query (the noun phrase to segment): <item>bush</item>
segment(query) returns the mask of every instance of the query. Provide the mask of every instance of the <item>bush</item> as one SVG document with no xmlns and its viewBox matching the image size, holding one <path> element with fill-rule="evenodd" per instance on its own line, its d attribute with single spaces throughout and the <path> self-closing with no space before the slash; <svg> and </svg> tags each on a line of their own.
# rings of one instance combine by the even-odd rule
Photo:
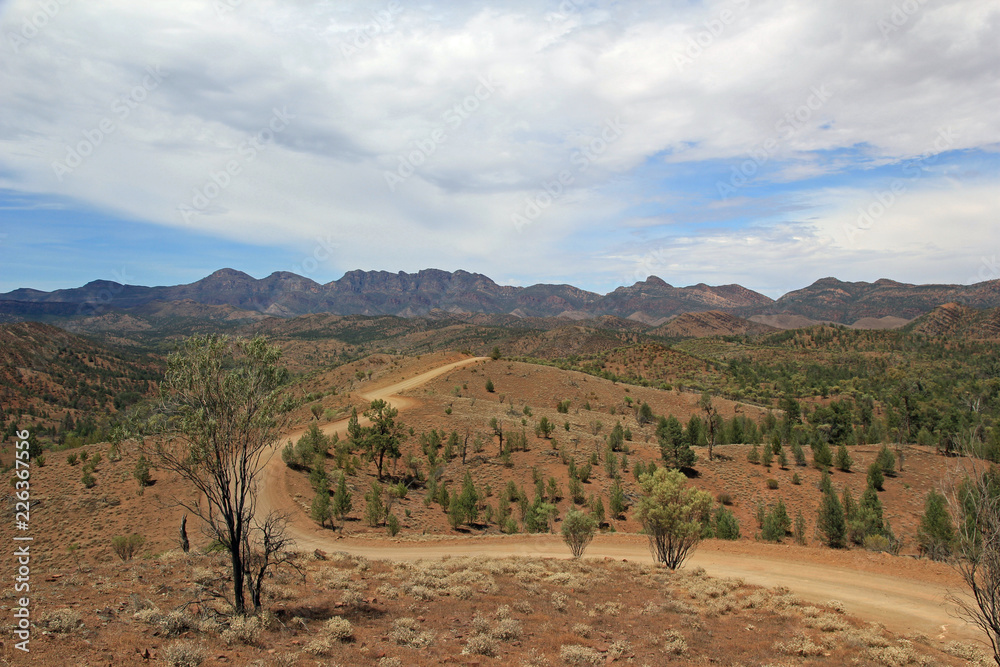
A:
<svg viewBox="0 0 1000 667">
<path fill-rule="evenodd" d="M 132 559 L 145 542 L 145 538 L 137 534 L 132 534 L 128 536 L 114 536 L 112 539 L 112 549 L 117 556 L 123 561 L 128 561 Z"/>
<path fill-rule="evenodd" d="M 833 456 L 831 450 L 826 442 L 821 442 L 813 449 L 813 463 L 816 468 L 824 471 L 828 470 L 833 464 Z"/>
<path fill-rule="evenodd" d="M 322 629 L 322 634 L 326 637 L 333 640 L 344 642 L 348 641 L 353 638 L 353 627 L 349 620 L 336 616 L 329 619 Z"/>
<path fill-rule="evenodd" d="M 794 472 L 791 481 L 793 485 L 800 485 L 801 483 L 801 479 L 798 473 Z"/>
<path fill-rule="evenodd" d="M 493 382 L 491 379 L 487 379 L 486 383 L 485 384 L 485 388 L 487 392 L 492 393 L 495 391 L 495 387 Z"/>
<path fill-rule="evenodd" d="M 767 488 L 771 490 L 775 490 L 779 488 L 779 484 L 777 480 L 769 477 L 766 481 Z"/>
<path fill-rule="evenodd" d="M 920 520 L 917 536 L 919 550 L 921 554 L 935 560 L 945 560 L 951 555 L 956 537 L 955 530 L 950 517 L 947 511 L 946 500 L 943 495 L 932 489 L 927 495 L 925 502 L 925 510 Z"/>
<path fill-rule="evenodd" d="M 391 537 L 395 537 L 399 533 L 401 529 L 401 525 L 399 520 L 394 514 L 390 514 L 387 523 L 387 532 Z"/>
<path fill-rule="evenodd" d="M 164 661 L 170 667 L 197 667 L 202 664 L 205 658 L 205 653 L 201 646 L 192 642 L 186 641 L 178 641 L 166 647 L 164 651 Z"/>
<path fill-rule="evenodd" d="M 762 528 L 762 538 L 767 541 L 779 542 L 784 538 L 791 528 L 791 520 L 787 513 L 786 507 L 781 499 L 778 502 L 765 517 Z"/>
<path fill-rule="evenodd" d="M 737 540 L 740 536 L 740 531 L 739 522 L 736 516 L 724 506 L 720 506 L 716 511 L 714 521 L 715 534 L 717 538 L 727 540 Z"/>
<path fill-rule="evenodd" d="M 569 412 L 569 408 L 571 404 L 571 401 L 567 399 L 562 401 L 558 403 L 557 408 L 557 412 L 564 414 L 566 414 Z"/>
<path fill-rule="evenodd" d="M 868 485 L 880 491 L 883 491 L 884 479 L 884 475 L 882 466 L 877 460 L 869 466 L 868 470 L 867 479 Z"/>
<path fill-rule="evenodd" d="M 828 484 L 823 492 L 823 496 L 818 513 L 817 528 L 823 535 L 828 546 L 835 548 L 845 547 L 847 534 L 846 521 L 843 508 L 832 486 Z"/>
<path fill-rule="evenodd" d="M 835 460 L 836 467 L 843 472 L 850 472 L 853 464 L 853 461 L 846 446 L 841 444 L 838 448 Z"/>
<path fill-rule="evenodd" d="M 700 539 L 703 525 L 710 517 L 712 501 L 709 493 L 685 486 L 685 476 L 677 470 L 658 469 L 654 474 L 644 477 L 642 483 L 643 497 L 635 511 L 636 518 L 643 526 L 656 561 L 662 563 L 673 570 L 680 566 Z"/>
<path fill-rule="evenodd" d="M 593 517 L 575 510 L 570 510 L 563 521 L 561 530 L 563 539 L 571 551 L 573 558 L 580 558 L 593 538 L 597 528 L 597 524 Z"/>
<path fill-rule="evenodd" d="M 76 465 L 78 461 L 78 455 L 75 453 L 68 454 L 66 459 L 68 464 L 72 466 Z"/>
<path fill-rule="evenodd" d="M 731 494 L 727 492 L 720 492 L 716 498 L 720 504 L 725 506 L 729 506 L 733 505 L 733 500 Z"/>
<path fill-rule="evenodd" d="M 896 464 L 895 455 L 891 452 L 887 446 L 883 445 L 875 461 L 881 466 L 884 476 L 893 477 L 896 475 Z"/>
<path fill-rule="evenodd" d="M 149 486 L 152 482 L 150 467 L 150 464 L 144 455 L 140 455 L 133 470 L 133 475 L 141 488 Z"/>
<path fill-rule="evenodd" d="M 83 476 L 82 474 L 81 480 L 84 486 L 89 489 L 94 487 L 96 484 L 96 480 L 92 474 L 90 468 L 86 467 L 83 471 Z"/>
</svg>

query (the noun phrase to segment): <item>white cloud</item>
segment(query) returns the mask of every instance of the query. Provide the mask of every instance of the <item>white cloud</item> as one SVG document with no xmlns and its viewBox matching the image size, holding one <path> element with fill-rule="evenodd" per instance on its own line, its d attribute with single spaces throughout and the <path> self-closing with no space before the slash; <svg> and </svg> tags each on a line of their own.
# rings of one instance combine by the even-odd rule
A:
<svg viewBox="0 0 1000 667">
<path fill-rule="evenodd" d="M 809 3 L 724 0 L 702 4 L 622 2 L 609 9 L 523 3 L 505 6 L 385 3 L 230 2 L 233 10 L 220 15 L 215 2 L 63 2 L 30 39 L 23 34 L 41 5 L 30 0 L 14 0 L 0 19 L 0 185 L 17 191 L 65 196 L 138 220 L 187 230 L 191 224 L 219 236 L 311 250 L 318 236 L 342 238 L 335 266 L 398 269 L 463 266 L 500 276 L 615 274 L 632 271 L 612 250 L 631 226 L 646 226 L 622 211 L 637 203 L 677 197 L 669 183 L 621 199 L 609 185 L 629 180 L 644 162 L 665 153 L 670 161 L 742 160 L 747 151 L 776 139 L 775 158 L 789 161 L 772 179 L 796 180 L 856 166 L 856 157 L 820 160 L 818 151 L 849 150 L 877 164 L 923 154 L 941 126 L 956 127 L 959 136 L 949 149 L 982 148 L 1000 142 L 995 111 L 1000 85 L 995 74 L 995 44 L 1000 42 L 1000 13 L 995 5 L 971 0 L 944 5 L 924 3 L 889 33 L 878 22 L 891 16 L 892 3 L 832 0 Z M 779 276 L 755 281 L 762 251 L 775 260 L 793 252 L 807 259 L 828 250 L 841 214 L 832 214 L 792 239 L 781 224 L 719 235 L 711 231 L 669 241 L 685 256 L 664 266 L 685 275 L 786 287 Z M 905 237 L 926 239 L 922 260 L 932 263 L 961 250 L 934 225 L 960 197 L 957 189 L 907 198 L 885 227 L 920 230 Z M 518 232 L 510 219 L 564 170 L 574 181 L 533 223 Z M 178 211 L 235 159 L 241 172 L 189 223 Z M 107 121 L 115 125 L 80 166 L 59 180 L 52 167 Z M 873 229 L 864 248 L 839 247 L 837 261 L 868 262 L 869 253 L 893 253 L 900 237 Z M 267 126 L 275 107 L 295 116 L 250 160 L 239 147 Z M 385 177 L 436 135 L 443 137 L 410 177 L 390 192 Z M 614 118 L 626 128 L 582 169 L 573 152 L 593 145 Z M 152 65 L 162 68 L 164 82 L 135 99 Z M 980 191 L 986 212 L 966 212 L 977 224 L 993 210 Z"/>
</svg>

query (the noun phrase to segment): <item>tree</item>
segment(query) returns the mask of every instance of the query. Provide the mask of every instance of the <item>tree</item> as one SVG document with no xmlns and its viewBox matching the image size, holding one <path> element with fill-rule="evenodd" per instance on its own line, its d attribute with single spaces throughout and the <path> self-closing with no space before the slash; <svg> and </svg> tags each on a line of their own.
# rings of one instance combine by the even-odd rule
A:
<svg viewBox="0 0 1000 667">
<path fill-rule="evenodd" d="M 328 489 L 324 487 L 317 490 L 311 505 L 310 513 L 311 517 L 321 525 L 321 527 L 325 527 L 327 521 L 333 517 L 330 496 Z"/>
<path fill-rule="evenodd" d="M 495 361 L 499 360 L 501 358 L 501 354 L 500 350 L 498 346 L 494 346 L 491 351 L 490 358 Z"/>
<path fill-rule="evenodd" d="M 382 485 L 373 480 L 369 491 L 365 496 L 366 503 L 365 516 L 368 526 L 375 527 L 385 522 L 386 516 L 386 507 L 383 498 L 384 491 Z"/>
<path fill-rule="evenodd" d="M 780 542 L 791 529 L 792 523 L 782 499 L 779 499 L 777 503 L 768 513 L 763 521 L 762 532 L 763 539 L 769 541 Z"/>
<path fill-rule="evenodd" d="M 1000 469 L 994 466 L 986 468 L 969 456 L 972 461 L 966 464 L 967 476 L 951 488 L 947 497 L 949 506 L 957 521 L 954 565 L 972 595 L 972 600 L 965 596 L 952 596 L 951 601 L 957 605 L 962 616 L 984 631 L 992 648 L 995 662 L 1000 666 Z M 976 439 L 974 435 L 966 446 L 967 454 L 973 453 Z"/>
<path fill-rule="evenodd" d="M 352 508 L 352 495 L 348 490 L 346 484 L 346 475 L 341 472 L 337 488 L 333 496 L 331 510 L 333 514 L 341 523 L 342 529 L 347 516 Z"/>
<path fill-rule="evenodd" d="M 713 460 L 713 450 L 717 435 L 717 421 L 716 423 L 717 409 L 713 405 L 711 396 L 708 392 L 704 392 L 701 396 L 699 402 L 699 406 L 706 414 L 708 449 L 709 461 Z"/>
<path fill-rule="evenodd" d="M 145 487 L 149 486 L 152 482 L 150 467 L 148 459 L 144 455 L 140 455 L 133 470 L 133 475 L 137 481 L 141 490 Z"/>
<path fill-rule="evenodd" d="M 238 616 L 247 613 L 246 592 L 250 595 L 255 612 L 261 610 L 261 592 L 264 578 L 273 568 L 290 561 L 290 539 L 285 536 L 285 518 L 275 512 L 259 518 L 256 514 L 258 483 L 271 452 L 270 445 L 284 427 L 291 403 L 283 391 L 289 374 L 278 365 L 281 352 L 262 337 L 247 339 L 211 335 L 189 337 L 167 360 L 167 370 L 162 383 L 163 398 L 152 412 L 138 413 L 122 435 L 134 437 L 153 436 L 151 445 L 143 444 L 155 458 L 158 466 L 176 473 L 197 489 L 196 501 L 175 501 L 203 521 L 209 533 L 230 555 L 233 585 L 233 607 Z"/>
<path fill-rule="evenodd" d="M 925 510 L 918 527 L 917 539 L 920 553 L 934 560 L 941 561 L 945 560 L 951 555 L 956 537 L 955 529 L 947 509 L 947 499 L 942 495 L 933 489 L 928 492 L 925 502 Z"/>
<path fill-rule="evenodd" d="M 728 540 L 737 540 L 740 536 L 740 528 L 738 519 L 733 513 L 721 504 L 717 509 L 715 514 L 714 521 L 715 534 L 717 538 Z"/>
<path fill-rule="evenodd" d="M 813 449 L 813 462 L 815 467 L 821 471 L 825 471 L 829 469 L 833 463 L 833 456 L 828 444 L 824 441 L 820 441 Z"/>
<path fill-rule="evenodd" d="M 611 513 L 611 518 L 617 520 L 625 510 L 627 508 L 627 504 L 623 488 L 620 479 L 615 478 L 610 489 L 609 496 L 609 503 L 608 507 Z"/>
<path fill-rule="evenodd" d="M 491 379 L 487 379 L 486 383 L 485 384 L 485 388 L 487 392 L 492 393 L 495 391 L 495 387 L 493 382 Z"/>
<path fill-rule="evenodd" d="M 580 558 L 593 538 L 597 528 L 597 524 L 594 518 L 582 512 L 575 510 L 570 510 L 563 520 L 561 530 L 564 541 L 571 550 L 573 558 Z"/>
<path fill-rule="evenodd" d="M 635 511 L 636 518 L 642 525 L 649 539 L 650 549 L 655 560 L 674 570 L 680 567 L 701 538 L 703 524 L 710 519 L 713 503 L 709 493 L 686 486 L 686 479 L 680 471 L 661 468 L 651 475 L 646 475 L 641 483 L 644 496 L 640 501 Z"/>
<path fill-rule="evenodd" d="M 695 454 L 689 444 L 683 437 L 682 424 L 672 415 L 668 418 L 659 417 L 656 433 L 665 465 L 678 470 L 693 467 L 696 460 Z"/>
<path fill-rule="evenodd" d="M 880 491 L 883 490 L 884 480 L 883 468 L 878 461 L 874 461 L 868 468 L 867 478 L 868 486 Z"/>
<path fill-rule="evenodd" d="M 502 455 L 504 450 L 503 445 L 503 427 L 501 421 L 494 417 L 490 421 L 489 425 L 494 434 L 499 438 L 499 455 Z"/>
<path fill-rule="evenodd" d="M 551 435 L 555 428 L 554 424 L 549 421 L 547 417 L 542 416 L 535 430 L 537 437 L 541 437 L 547 439 L 551 437 Z"/>
<path fill-rule="evenodd" d="M 371 426 L 361 428 L 360 444 L 368 459 L 376 463 L 378 480 L 382 481 L 384 463 L 386 455 L 396 461 L 400 456 L 400 444 L 403 438 L 404 431 L 402 425 L 395 422 L 398 411 L 382 399 L 376 399 L 371 402 L 368 410 L 364 411 L 364 416 L 371 422 Z"/>
<path fill-rule="evenodd" d="M 835 459 L 836 468 L 844 472 L 850 472 L 853 464 L 853 460 L 846 446 L 842 444 L 838 447 Z"/>
<path fill-rule="evenodd" d="M 823 534 L 828 547 L 841 548 L 846 545 L 846 522 L 843 508 L 831 484 L 826 483 L 818 513 L 817 529 Z M 828 474 L 823 476 L 828 479 Z"/>
</svg>

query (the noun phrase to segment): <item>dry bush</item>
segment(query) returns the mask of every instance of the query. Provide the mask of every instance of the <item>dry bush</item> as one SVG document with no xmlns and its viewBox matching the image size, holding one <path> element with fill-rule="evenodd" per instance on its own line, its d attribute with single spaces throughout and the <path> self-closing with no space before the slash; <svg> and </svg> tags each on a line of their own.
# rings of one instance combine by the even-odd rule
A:
<svg viewBox="0 0 1000 667">
<path fill-rule="evenodd" d="M 463 585 L 456 585 L 448 588 L 446 592 L 447 592 L 449 596 L 461 600 L 467 600 L 471 599 L 475 596 L 475 592 L 471 587 Z"/>
<path fill-rule="evenodd" d="M 662 640 L 662 648 L 664 652 L 674 655 L 684 655 L 688 649 L 686 640 L 681 634 L 674 630 L 669 630 L 664 633 Z"/>
<path fill-rule="evenodd" d="M 41 618 L 42 623 L 47 630 L 54 633 L 70 633 L 82 625 L 82 620 L 79 613 L 69 608 L 63 608 L 48 612 L 43 614 Z"/>
<path fill-rule="evenodd" d="M 497 640 L 507 642 L 519 640 L 523 633 L 521 625 L 517 620 L 509 618 L 500 620 L 490 631 L 490 636 Z"/>
<path fill-rule="evenodd" d="M 813 642 L 807 635 L 799 633 L 787 642 L 779 642 L 774 645 L 774 649 L 783 654 L 804 657 L 821 656 L 824 652 L 824 648 Z"/>
<path fill-rule="evenodd" d="M 383 656 L 377 663 L 378 667 L 403 667 L 403 663 L 399 658 L 387 656 Z"/>
<path fill-rule="evenodd" d="M 547 667 L 551 664 L 547 657 L 536 649 L 531 649 L 529 655 L 524 658 L 522 663 L 522 667 Z"/>
<path fill-rule="evenodd" d="M 803 623 L 808 627 L 818 629 L 824 632 L 844 632 L 853 628 L 843 619 L 831 614 L 823 613 L 814 617 L 807 617 Z"/>
<path fill-rule="evenodd" d="M 514 603 L 514 608 L 517 612 L 522 614 L 529 615 L 534 613 L 532 606 L 525 600 L 519 600 Z"/>
<path fill-rule="evenodd" d="M 569 599 L 566 595 L 559 593 L 553 593 L 551 599 L 553 608 L 557 611 L 565 613 Z"/>
<path fill-rule="evenodd" d="M 177 610 L 168 613 L 159 620 L 159 624 L 166 636 L 175 636 L 192 629 L 198 629 L 199 625 L 198 621 L 184 612 Z"/>
<path fill-rule="evenodd" d="M 595 649 L 580 645 L 570 644 L 560 646 L 560 657 L 565 663 L 573 665 L 599 665 L 605 662 L 605 658 Z"/>
<path fill-rule="evenodd" d="M 431 644 L 434 636 L 432 633 L 421 631 L 419 622 L 412 618 L 406 617 L 400 618 L 393 622 L 392 628 L 388 637 L 398 645 L 405 646 L 416 649 L 423 648 Z"/>
<path fill-rule="evenodd" d="M 909 641 L 901 640 L 899 645 L 879 648 L 870 648 L 863 652 L 863 656 L 876 663 L 885 667 L 904 667 L 911 664 L 926 665 L 933 661 L 929 658 L 918 654 L 914 651 Z"/>
<path fill-rule="evenodd" d="M 592 631 L 591 626 L 581 623 L 577 623 L 572 626 L 571 631 L 574 634 L 578 635 L 583 638 L 589 638 Z"/>
<path fill-rule="evenodd" d="M 377 587 L 376 592 L 379 596 L 389 600 L 393 600 L 398 599 L 400 592 L 398 588 L 389 584 L 383 584 Z"/>
<path fill-rule="evenodd" d="M 825 606 L 830 609 L 838 613 L 842 614 L 846 613 L 846 609 L 843 603 L 838 600 L 832 599 L 827 602 Z"/>
<path fill-rule="evenodd" d="M 422 585 L 414 585 L 408 587 L 407 592 L 413 598 L 420 601 L 430 601 L 436 599 L 437 595 L 434 591 L 427 587 Z"/>
<path fill-rule="evenodd" d="M 497 653 L 497 645 L 493 638 L 485 634 L 476 634 L 471 635 L 462 651 L 462 655 L 481 655 L 489 657 L 494 657 Z"/>
<path fill-rule="evenodd" d="M 473 631 L 478 634 L 487 634 L 489 631 L 489 620 L 477 612 L 473 617 L 472 622 Z"/>
<path fill-rule="evenodd" d="M 615 661 L 623 657 L 632 653 L 632 648 L 629 642 L 625 640 L 620 640 L 612 643 L 609 648 L 607 654 L 608 659 Z"/>
<path fill-rule="evenodd" d="M 353 636 L 353 626 L 346 618 L 334 616 L 327 621 L 321 630 L 321 634 L 328 639 L 343 642 L 349 641 Z"/>
<path fill-rule="evenodd" d="M 205 660 L 205 653 L 201 646 L 192 642 L 182 641 L 178 641 L 166 647 L 164 651 L 163 658 L 166 664 L 170 667 L 198 667 Z"/>
<path fill-rule="evenodd" d="M 592 616 L 600 615 L 613 616 L 615 617 L 619 615 L 622 609 L 622 604 L 617 602 L 608 602 L 596 604 L 590 614 Z"/>
<path fill-rule="evenodd" d="M 230 621 L 230 625 L 222 634 L 222 639 L 229 645 L 238 644 L 242 644 L 254 646 L 259 644 L 260 636 L 266 627 L 267 621 L 261 616 L 234 616 Z"/>
</svg>

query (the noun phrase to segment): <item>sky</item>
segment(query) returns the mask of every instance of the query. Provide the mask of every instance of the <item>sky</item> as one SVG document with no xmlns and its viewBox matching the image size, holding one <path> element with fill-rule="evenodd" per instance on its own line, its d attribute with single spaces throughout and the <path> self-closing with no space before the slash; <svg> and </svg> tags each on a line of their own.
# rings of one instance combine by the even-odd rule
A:
<svg viewBox="0 0 1000 667">
<path fill-rule="evenodd" d="M 824 278 L 966 284 L 1000 277 L 1000 4 L 992 0 L 633 1 L 453 2 L 270 0 L 179 0 L 145 3 L 121 0 L 0 0 L 0 293 L 21 287 L 51 290 L 102 279 L 141 285 L 188 284 L 226 266 L 260 277 L 287 270 L 326 284 L 353 269 L 413 272 L 427 267 L 483 273 L 502 284 L 567 283 L 601 293 L 656 275 L 674 285 L 738 283 L 774 297 Z"/>
</svg>

